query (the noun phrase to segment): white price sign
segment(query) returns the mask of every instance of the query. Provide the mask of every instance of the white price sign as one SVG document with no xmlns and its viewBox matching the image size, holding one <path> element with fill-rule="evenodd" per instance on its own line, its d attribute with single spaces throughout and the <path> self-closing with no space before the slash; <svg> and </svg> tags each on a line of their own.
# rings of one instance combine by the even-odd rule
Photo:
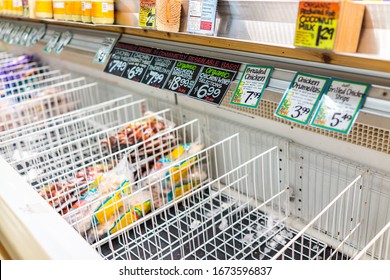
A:
<svg viewBox="0 0 390 280">
<path fill-rule="evenodd" d="M 101 64 L 105 63 L 115 44 L 117 40 L 117 38 L 110 37 L 106 37 L 103 41 L 101 46 L 96 53 L 93 60 L 94 63 Z"/>
<path fill-rule="evenodd" d="M 329 78 L 322 77 L 301 73 L 297 73 L 291 83 L 289 87 L 284 94 L 275 113 L 276 116 L 295 122 L 302 124 L 307 124 L 309 121 L 315 108 L 326 88 L 330 80 Z"/>
<path fill-rule="evenodd" d="M 369 84 L 355 82 L 337 79 L 333 79 L 327 92 L 328 93 L 323 96 L 319 105 L 311 122 L 312 126 L 321 128 L 345 134 L 349 133 L 363 103 L 370 88 Z"/>
<path fill-rule="evenodd" d="M 265 66 L 247 65 L 235 91 L 233 95 L 231 100 L 231 104 L 253 108 L 257 108 L 260 101 L 262 95 L 269 81 L 273 68 L 271 67 Z"/>
<path fill-rule="evenodd" d="M 69 31 L 67 31 L 63 33 L 62 34 L 60 38 L 60 39 L 55 46 L 55 50 L 54 48 L 56 54 L 60 54 L 63 51 L 64 47 L 68 45 L 72 39 L 73 38 L 73 34 Z"/>
<path fill-rule="evenodd" d="M 61 33 L 59 32 L 54 32 L 52 36 L 46 45 L 44 49 L 45 52 L 47 53 L 51 53 L 51 52 L 56 45 L 61 36 Z"/>
</svg>

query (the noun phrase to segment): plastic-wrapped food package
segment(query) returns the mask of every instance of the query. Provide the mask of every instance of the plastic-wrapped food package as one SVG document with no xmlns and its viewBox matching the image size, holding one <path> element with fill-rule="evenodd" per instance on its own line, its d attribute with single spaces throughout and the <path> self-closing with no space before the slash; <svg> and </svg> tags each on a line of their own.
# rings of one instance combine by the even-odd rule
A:
<svg viewBox="0 0 390 280">
<path fill-rule="evenodd" d="M 39 193 L 55 210 L 61 214 L 64 214 L 68 212 L 68 210 L 72 208 L 74 203 L 84 200 L 90 200 L 94 193 L 94 188 L 90 189 L 88 185 L 90 183 L 92 183 L 104 173 L 110 170 L 115 166 L 114 162 L 106 164 L 97 164 L 93 166 L 87 167 L 83 170 L 76 173 L 74 177 L 57 183 L 53 183 L 47 186 L 40 189 Z"/>
<path fill-rule="evenodd" d="M 165 119 L 158 117 L 152 116 L 145 120 L 137 122 L 133 122 L 127 125 L 124 129 L 120 130 L 117 134 L 110 136 L 109 139 L 102 141 L 102 144 L 106 145 L 107 149 L 113 153 L 124 149 L 134 145 L 140 142 L 147 140 L 160 132 L 168 130 L 174 127 L 175 124 Z"/>
</svg>

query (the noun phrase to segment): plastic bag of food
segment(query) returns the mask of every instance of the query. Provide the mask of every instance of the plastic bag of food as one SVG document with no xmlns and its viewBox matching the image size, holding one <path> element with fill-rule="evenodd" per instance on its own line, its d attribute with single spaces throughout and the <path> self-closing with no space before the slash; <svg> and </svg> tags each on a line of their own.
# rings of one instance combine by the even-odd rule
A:
<svg viewBox="0 0 390 280">
<path fill-rule="evenodd" d="M 93 224 L 91 228 L 88 230 L 87 237 L 88 242 L 92 244 L 93 243 L 107 236 L 127 227 L 143 217 L 150 212 L 152 208 L 151 203 L 151 196 L 150 192 L 146 191 L 140 191 L 133 194 L 129 194 L 126 198 L 126 203 L 124 203 L 119 207 L 115 213 L 104 221 L 97 224 Z"/>
</svg>

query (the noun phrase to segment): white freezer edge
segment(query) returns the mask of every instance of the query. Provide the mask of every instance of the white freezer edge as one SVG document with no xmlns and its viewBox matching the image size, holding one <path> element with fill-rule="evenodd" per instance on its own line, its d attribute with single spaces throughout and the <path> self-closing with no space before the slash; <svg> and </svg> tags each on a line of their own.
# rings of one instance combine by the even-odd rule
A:
<svg viewBox="0 0 390 280">
<path fill-rule="evenodd" d="M 63 219 L 59 219 L 58 214 L 52 209 L 48 203 L 41 198 L 37 192 L 26 183 L 23 179 L 4 159 L 0 157 L 0 169 L 2 173 L 8 175 L 2 179 L 2 186 L 0 189 L 0 239 L 2 244 L 12 259 L 57 259 L 67 260 L 76 259 L 80 260 L 84 259 L 95 260 L 101 259 L 100 255 Z M 62 242 L 65 240 L 73 242 Z M 50 227 L 46 226 L 50 223 Z"/>
</svg>

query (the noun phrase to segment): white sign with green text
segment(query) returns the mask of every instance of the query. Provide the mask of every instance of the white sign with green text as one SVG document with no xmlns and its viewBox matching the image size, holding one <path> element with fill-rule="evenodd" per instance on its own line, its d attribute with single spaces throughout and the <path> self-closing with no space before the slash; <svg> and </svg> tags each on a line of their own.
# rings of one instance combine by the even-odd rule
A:
<svg viewBox="0 0 390 280">
<path fill-rule="evenodd" d="M 349 81 L 338 79 L 333 79 L 327 92 L 322 98 L 313 118 L 311 124 L 312 126 L 345 134 L 349 133 L 356 119 L 370 88 L 370 84 Z"/>
<path fill-rule="evenodd" d="M 283 96 L 275 113 L 276 116 L 295 122 L 302 124 L 307 124 L 312 116 L 314 110 L 326 88 L 330 79 L 330 78 L 321 77 L 302 73 L 297 73 Z"/>
<path fill-rule="evenodd" d="M 269 81 L 273 68 L 267 66 L 247 65 L 235 91 L 230 102 L 231 104 L 253 108 L 257 108 L 260 101 L 262 95 Z"/>
</svg>

